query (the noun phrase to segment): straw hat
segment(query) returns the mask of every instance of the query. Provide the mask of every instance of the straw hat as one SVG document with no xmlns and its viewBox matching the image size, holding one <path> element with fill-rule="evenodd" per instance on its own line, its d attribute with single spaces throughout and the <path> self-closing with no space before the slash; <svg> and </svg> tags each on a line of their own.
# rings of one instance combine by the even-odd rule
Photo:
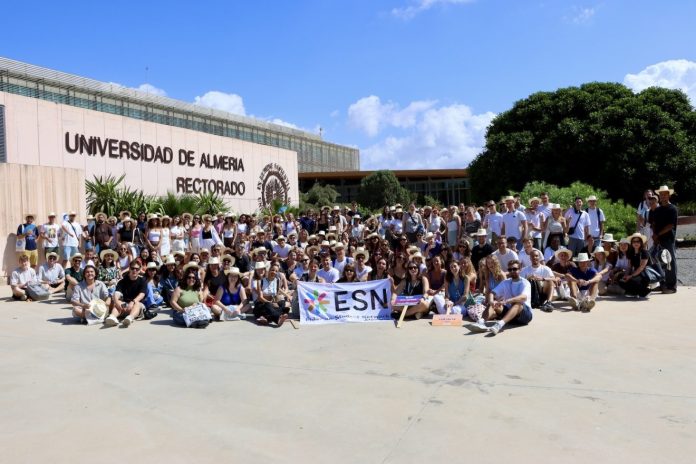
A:
<svg viewBox="0 0 696 464">
<path fill-rule="evenodd" d="M 135 221 L 130 217 L 126 217 L 121 220 L 121 221 L 123 224 L 128 223 L 132 223 Z"/>
<path fill-rule="evenodd" d="M 46 257 L 47 259 L 51 257 L 52 256 L 56 258 L 57 260 L 59 257 L 60 256 L 56 253 L 54 252 L 50 252 L 46 254 Z"/>
<path fill-rule="evenodd" d="M 265 269 L 267 268 L 266 263 L 263 261 L 257 261 L 254 266 L 254 270 Z"/>
<path fill-rule="evenodd" d="M 630 245 L 630 241 L 626 236 L 619 241 L 620 246 L 622 244 Z"/>
<path fill-rule="evenodd" d="M 153 219 L 158 219 L 159 217 L 159 215 L 155 213 L 150 213 L 149 215 L 148 213 L 147 220 L 149 221 Z"/>
<path fill-rule="evenodd" d="M 508 195 L 509 196 L 505 196 L 502 200 L 502 202 L 506 202 L 510 201 L 514 202 L 515 200 L 516 199 L 512 196 Z"/>
<path fill-rule="evenodd" d="M 562 209 L 560 205 L 561 204 L 553 203 L 555 204 L 551 204 L 550 207 L 551 210 L 560 210 Z"/>
<path fill-rule="evenodd" d="M 107 255 L 111 255 L 114 259 L 117 259 L 118 258 L 118 254 L 116 251 L 109 249 L 105 249 L 100 253 L 99 257 L 102 262 Z"/>
<path fill-rule="evenodd" d="M 103 218 L 105 220 L 107 219 L 107 215 L 103 212 L 100 212 L 96 213 L 95 217 L 98 221 L 99 218 Z"/>
<path fill-rule="evenodd" d="M 416 253 L 420 252 L 420 248 L 417 246 L 411 246 L 407 248 L 407 253 L 408 255 L 412 255 Z"/>
<path fill-rule="evenodd" d="M 601 240 L 603 242 L 615 243 L 616 242 L 614 238 L 612 233 L 605 233 Z"/>
<path fill-rule="evenodd" d="M 356 250 L 353 254 L 353 258 L 356 259 L 358 255 L 359 256 L 361 255 L 365 257 L 365 261 L 367 261 L 369 259 L 369 255 L 370 256 L 368 251 L 362 247 L 360 247 L 356 249 Z"/>
<path fill-rule="evenodd" d="M 341 242 L 338 242 L 333 245 L 333 250 L 338 250 L 345 249 L 345 244 Z"/>
<path fill-rule="evenodd" d="M 176 262 L 173 255 L 168 255 L 164 263 L 166 265 L 176 265 Z"/>
<path fill-rule="evenodd" d="M 253 249 L 250 254 L 252 258 L 255 258 L 257 254 L 262 253 L 266 253 L 269 251 L 264 247 L 258 247 L 254 249 Z"/>
<path fill-rule="evenodd" d="M 566 248 L 559 248 L 559 249 L 555 251 L 554 255 L 558 260 L 561 254 L 563 254 L 570 255 L 567 257 L 572 258 L 572 251 Z"/>
<path fill-rule="evenodd" d="M 95 219 L 93 215 L 89 214 L 88 216 L 87 214 L 86 220 L 88 221 L 93 220 Z M 73 214 L 68 215 L 71 216 L 75 214 Z"/>
<path fill-rule="evenodd" d="M 111 223 L 112 221 L 114 224 L 119 220 L 114 216 L 110 216 L 109 218 L 108 216 L 107 222 Z"/>
<path fill-rule="evenodd" d="M 234 265 L 236 261 L 235 257 L 231 256 L 233 255 L 226 254 L 222 256 L 222 260 L 223 262 L 226 260 L 230 260 L 230 265 Z"/>
<path fill-rule="evenodd" d="M 593 201 L 597 201 L 597 197 L 595 195 L 591 195 L 585 200 L 588 202 Z"/>
<path fill-rule="evenodd" d="M 68 216 L 75 216 L 78 214 L 74 211 L 70 211 L 68 214 Z"/>
<path fill-rule="evenodd" d="M 119 212 L 119 216 L 122 220 L 125 215 L 129 216 L 132 216 L 131 212 L 126 210 Z"/>
<path fill-rule="evenodd" d="M 228 268 L 230 269 L 225 270 L 225 274 L 228 275 L 240 275 L 241 273 L 239 268 L 235 267 Z"/>
<path fill-rule="evenodd" d="M 71 257 L 70 260 L 71 262 L 78 258 L 83 259 L 84 259 L 84 257 L 81 253 L 77 253 Z"/>
<path fill-rule="evenodd" d="M 207 264 L 210 265 L 220 265 L 220 259 L 217 257 L 211 257 L 208 262 Z"/>
<path fill-rule="evenodd" d="M 213 217 L 209 214 L 205 214 L 202 216 L 202 220 L 204 221 L 208 220 L 212 221 L 213 219 Z"/>
<path fill-rule="evenodd" d="M 182 219 L 185 218 L 189 220 L 190 221 L 192 221 L 193 217 L 194 216 L 190 213 L 186 212 L 181 215 Z"/>
<path fill-rule="evenodd" d="M 533 202 L 536 202 L 541 203 L 541 199 L 538 197 L 533 197 L 529 199 L 529 203 L 531 206 Z"/>
<path fill-rule="evenodd" d="M 282 235 L 281 235 L 276 238 L 276 240 L 277 242 L 283 240 L 281 241 L 286 241 L 286 237 Z"/>
<path fill-rule="evenodd" d="M 108 312 L 108 308 L 106 304 L 103 300 L 99 299 L 93 299 L 89 304 L 88 311 L 97 318 L 100 319 L 104 318 Z"/>
<path fill-rule="evenodd" d="M 409 256 L 411 260 L 416 259 L 424 259 L 424 257 L 421 253 L 420 251 L 417 252 Z"/>
<path fill-rule="evenodd" d="M 155 269 L 156 271 L 159 267 L 157 263 L 155 262 L 149 262 L 146 267 L 146 270 Z"/>
<path fill-rule="evenodd" d="M 475 236 L 487 236 L 487 232 L 486 229 L 481 228 L 476 232 Z"/>
<path fill-rule="evenodd" d="M 331 245 L 329 241 L 327 240 L 323 240 L 320 245 L 322 246 L 320 247 L 330 247 Z"/>
<path fill-rule="evenodd" d="M 185 253 L 182 251 L 175 251 L 173 254 L 174 257 L 179 256 L 183 258 L 185 257 Z"/>
<path fill-rule="evenodd" d="M 200 248 L 199 255 L 205 253 L 209 255 L 210 254 L 210 250 L 206 248 L 202 248 L 201 250 Z"/>
<path fill-rule="evenodd" d="M 641 240 L 643 247 L 647 243 L 647 239 L 648 240 L 646 236 L 637 232 L 628 237 L 629 242 L 632 242 L 633 239 L 637 238 Z"/>
<path fill-rule="evenodd" d="M 370 233 L 367 237 L 368 239 L 377 238 L 379 239 L 380 237 L 378 233 L 374 232 L 372 233 Z"/>
<path fill-rule="evenodd" d="M 183 268 L 184 273 L 185 273 L 190 269 L 194 269 L 199 270 L 200 268 L 200 266 L 195 262 L 188 262 Z"/>
<path fill-rule="evenodd" d="M 312 246 L 310 246 L 305 249 L 305 253 L 309 256 L 313 256 L 317 255 L 320 251 L 320 247 L 316 245 Z"/>
<path fill-rule="evenodd" d="M 658 189 L 655 189 L 655 193 L 660 194 L 658 193 L 665 192 L 669 192 L 670 196 L 674 194 L 674 190 L 665 185 L 661 185 Z"/>
<path fill-rule="evenodd" d="M 573 261 L 580 263 L 581 262 L 588 262 L 592 260 L 587 253 L 579 253 L 578 256 L 573 259 Z"/>
<path fill-rule="evenodd" d="M 593 253 L 591 254 L 594 256 L 599 253 L 604 254 L 606 257 L 607 253 L 602 247 L 596 247 Z"/>
<path fill-rule="evenodd" d="M 56 217 L 56 213 L 52 211 L 53 212 L 49 212 L 47 216 L 50 218 L 51 217 Z"/>
</svg>

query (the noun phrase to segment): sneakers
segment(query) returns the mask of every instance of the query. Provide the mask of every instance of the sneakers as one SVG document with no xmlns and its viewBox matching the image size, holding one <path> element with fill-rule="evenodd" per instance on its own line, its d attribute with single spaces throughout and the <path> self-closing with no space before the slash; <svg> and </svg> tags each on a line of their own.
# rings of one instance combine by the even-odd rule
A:
<svg viewBox="0 0 696 464">
<path fill-rule="evenodd" d="M 568 297 L 567 299 L 570 304 L 572 309 L 574 310 L 578 310 L 579 308 L 579 304 L 577 299 L 573 297 Z"/>
<path fill-rule="evenodd" d="M 596 303 L 596 301 L 591 299 L 587 299 L 589 300 L 586 300 L 584 308 L 586 312 L 587 312 L 591 311 L 594 307 Z"/>
<path fill-rule="evenodd" d="M 587 302 L 587 299 L 581 299 L 578 303 L 578 307 L 577 309 L 582 312 L 587 312 L 586 306 Z"/>
<path fill-rule="evenodd" d="M 551 312 L 554 310 L 554 306 L 549 302 L 545 302 L 540 308 L 542 311 L 547 312 Z"/>
<path fill-rule="evenodd" d="M 114 316 L 109 316 L 109 317 L 105 319 L 104 324 L 105 327 L 113 327 L 117 326 L 119 322 L 118 321 Z"/>
<path fill-rule="evenodd" d="M 485 325 L 486 324 L 478 323 L 469 323 L 464 325 L 464 327 L 468 329 L 470 332 L 475 333 L 485 333 L 490 331 L 490 328 Z"/>
<path fill-rule="evenodd" d="M 128 328 L 131 324 L 133 321 L 133 319 L 129 316 L 123 320 L 122 325 L 123 328 Z"/>
<path fill-rule="evenodd" d="M 494 336 L 498 334 L 502 328 L 500 324 L 501 323 L 497 323 L 495 324 L 489 328 L 489 332 Z"/>
</svg>

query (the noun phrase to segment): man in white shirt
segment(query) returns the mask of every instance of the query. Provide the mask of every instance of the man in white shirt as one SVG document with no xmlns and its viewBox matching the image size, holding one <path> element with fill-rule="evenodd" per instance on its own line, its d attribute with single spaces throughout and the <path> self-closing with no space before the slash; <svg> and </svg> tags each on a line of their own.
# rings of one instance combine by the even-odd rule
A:
<svg viewBox="0 0 696 464">
<path fill-rule="evenodd" d="M 63 266 L 65 267 L 70 260 L 70 258 L 79 252 L 80 238 L 82 237 L 83 231 L 82 227 L 76 219 L 76 211 L 71 211 L 68 215 L 68 219 L 62 223 L 61 230 L 63 237 Z"/>
<path fill-rule="evenodd" d="M 549 267 L 543 264 L 540 250 L 532 250 L 531 255 L 531 265 L 523 268 L 520 273 L 520 277 L 529 280 L 532 286 L 536 287 L 536 292 L 539 297 L 538 304 L 542 311 L 548 312 L 552 312 L 554 308 L 551 303 L 553 296 L 556 283 L 560 281 Z"/>
<path fill-rule="evenodd" d="M 355 266 L 356 278 L 360 281 L 367 281 L 369 274 L 372 270 L 371 267 L 366 265 L 367 261 L 369 258 L 369 253 L 364 248 L 360 247 L 354 252 L 353 257 L 355 261 Z"/>
<path fill-rule="evenodd" d="M 343 270 L 346 264 L 352 264 L 354 260 L 352 257 L 347 257 L 345 253 L 345 244 L 339 242 L 332 247 L 336 255 L 336 257 L 333 263 L 333 267 L 339 272 L 339 276 L 343 274 Z"/>
<path fill-rule="evenodd" d="M 503 329 L 505 325 L 512 322 L 522 325 L 527 325 L 532 320 L 531 297 L 531 286 L 529 281 L 520 277 L 520 262 L 514 259 L 508 265 L 508 273 L 510 277 L 497 285 L 489 295 L 488 307 L 484 314 L 485 320 L 499 319 L 493 326 L 489 327 L 481 323 L 465 324 L 466 328 L 475 333 L 489 333 L 495 336 Z"/>
<path fill-rule="evenodd" d="M 540 197 L 541 203 L 537 207 L 537 211 L 543 214 L 545 219 L 546 218 L 550 217 L 552 212 L 551 204 L 549 201 L 549 197 L 547 192 L 541 192 Z"/>
<path fill-rule="evenodd" d="M 581 197 L 576 197 L 575 200 L 574 207 L 568 209 L 564 215 L 567 221 L 569 229 L 568 234 L 569 238 L 568 249 L 572 251 L 574 256 L 581 252 L 582 249 L 585 245 L 585 238 L 590 232 L 590 221 L 588 213 L 582 210 L 583 201 Z"/>
<path fill-rule="evenodd" d="M 509 196 L 504 199 L 506 207 L 506 211 L 503 215 L 503 223 L 502 234 L 506 235 L 509 238 L 514 238 L 516 241 L 516 249 L 519 250 L 522 246 L 521 239 L 527 236 L 527 223 L 525 214 L 516 209 L 515 208 L 515 199 L 511 196 Z"/>
<path fill-rule="evenodd" d="M 39 282 L 48 290 L 50 294 L 56 293 L 62 290 L 65 282 L 65 273 L 63 267 L 57 263 L 58 258 L 58 254 L 54 252 L 47 253 L 47 262 L 40 266 L 38 278 Z"/>
<path fill-rule="evenodd" d="M 540 250 L 536 249 L 533 245 L 533 242 L 531 238 L 526 238 L 522 240 L 523 246 L 522 250 L 519 251 L 518 256 L 521 263 L 523 269 L 532 264 L 531 255 L 534 251 L 539 251 L 540 254 L 542 254 Z"/>
<path fill-rule="evenodd" d="M 488 213 L 484 219 L 482 228 L 486 229 L 491 234 L 490 239 L 490 243 L 495 244 L 497 243 L 498 239 L 502 233 L 503 215 L 497 212 L 495 202 L 491 200 L 487 203 Z"/>
<path fill-rule="evenodd" d="M 56 213 L 51 211 L 48 215 L 48 222 L 41 227 L 40 237 L 42 239 L 45 257 L 47 257 L 49 253 L 59 253 L 59 237 L 61 226 L 56 223 Z"/>
<path fill-rule="evenodd" d="M 498 249 L 492 254 L 497 258 L 500 263 L 502 270 L 506 269 L 509 263 L 513 260 L 518 260 L 519 258 L 516 252 L 508 248 L 507 239 L 505 235 L 501 235 L 498 239 Z"/>
<path fill-rule="evenodd" d="M 317 275 L 322 278 L 323 278 L 326 283 L 335 283 L 340 277 L 339 271 L 331 266 L 331 257 L 327 254 L 322 257 L 322 268 L 317 271 Z"/>
<path fill-rule="evenodd" d="M 601 239 L 604 234 L 604 227 L 606 220 L 604 213 L 597 205 L 597 200 L 596 196 L 592 195 L 587 198 L 588 208 L 587 206 L 586 211 L 589 217 L 590 224 L 589 229 L 590 234 L 594 239 L 594 241 L 597 246 L 601 246 Z"/>
<path fill-rule="evenodd" d="M 286 238 L 280 234 L 276 240 L 272 242 L 272 253 L 277 254 L 280 259 L 285 260 L 290 252 L 291 248 L 286 242 Z"/>
<path fill-rule="evenodd" d="M 37 280 L 36 271 L 30 266 L 29 257 L 26 255 L 22 254 L 18 256 L 19 267 L 12 272 L 10 279 L 10 284 L 13 298 L 17 300 L 26 301 L 27 299 L 26 289 L 28 284 Z"/>
<path fill-rule="evenodd" d="M 528 226 L 528 237 L 532 238 L 535 249 L 541 249 L 542 245 L 542 226 L 546 217 L 538 208 L 541 200 L 534 196 L 530 201 L 530 207 L 526 210 L 525 214 Z"/>
</svg>

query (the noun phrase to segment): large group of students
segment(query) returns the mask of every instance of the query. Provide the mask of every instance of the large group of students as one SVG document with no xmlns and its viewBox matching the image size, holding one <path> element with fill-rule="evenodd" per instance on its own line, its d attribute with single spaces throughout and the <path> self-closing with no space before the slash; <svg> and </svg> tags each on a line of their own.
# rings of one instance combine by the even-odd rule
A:
<svg viewBox="0 0 696 464">
<path fill-rule="evenodd" d="M 297 314 L 297 282 L 355 282 L 390 279 L 394 296 L 419 296 L 417 305 L 393 306 L 393 315 L 419 319 L 432 313 L 461 314 L 471 321 L 465 325 L 472 332 L 498 334 L 508 323 L 528 325 L 535 309 L 548 312 L 567 304 L 574 310 L 589 312 L 596 306 L 598 295 L 646 298 L 651 291 L 676 292 L 677 272 L 675 245 L 678 210 L 670 203 L 671 189 L 663 185 L 655 191 L 646 190 L 636 216 L 636 233 L 617 240 L 605 230 L 606 218 L 595 197 L 577 198 L 568 208 L 552 202 L 545 191 L 522 205 L 519 196 L 511 196 L 479 206 L 453 205 L 449 207 L 388 205 L 379 214 L 369 215 L 354 203 L 347 207 L 331 206 L 302 212 L 297 218 L 290 213 L 273 215 L 220 213 L 215 216 L 184 213 L 174 217 L 124 211 L 117 217 L 99 213 L 81 222 L 73 210 L 59 219 L 51 212 L 46 223 L 39 225 L 31 212 L 17 230 L 19 267 L 10 276 L 12 295 L 16 300 L 32 299 L 32 287 L 54 298 L 65 298 L 72 306 L 73 317 L 82 322 L 96 318 L 106 326 L 129 326 L 136 320 L 154 318 L 162 308 L 169 306 L 174 323 L 184 326 L 186 309 L 203 304 L 214 320 L 229 321 L 253 317 L 257 324 L 278 326 Z M 95 301 L 103 302 L 97 315 Z"/>
</svg>

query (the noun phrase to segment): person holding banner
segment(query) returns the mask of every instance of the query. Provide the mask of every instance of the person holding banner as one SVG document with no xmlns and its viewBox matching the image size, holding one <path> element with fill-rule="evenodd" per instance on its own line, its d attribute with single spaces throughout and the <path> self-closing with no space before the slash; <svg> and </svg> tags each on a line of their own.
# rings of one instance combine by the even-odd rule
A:
<svg viewBox="0 0 696 464">
<path fill-rule="evenodd" d="M 417 263 L 410 261 L 407 266 L 407 276 L 397 287 L 395 292 L 392 297 L 393 313 L 399 314 L 403 311 L 406 311 L 405 316 L 414 316 L 417 320 L 428 314 L 432 297 L 428 295 L 429 285 L 427 277 L 422 274 Z M 419 297 L 418 303 L 410 306 L 395 306 L 397 296 Z"/>
<path fill-rule="evenodd" d="M 279 328 L 288 318 L 287 309 L 287 301 L 281 297 L 285 296 L 282 291 L 280 278 L 278 277 L 279 265 L 276 263 L 271 264 L 267 275 L 265 263 L 261 262 L 257 262 L 251 284 L 253 304 L 253 313 L 256 318 L 257 324 L 262 325 L 267 325 L 274 322 Z"/>
<path fill-rule="evenodd" d="M 466 310 L 465 303 L 469 295 L 469 278 L 464 274 L 462 269 L 457 261 L 455 259 L 450 263 L 449 270 L 445 278 L 444 289 L 444 295 L 440 294 L 434 296 L 434 301 L 439 314 L 446 314 L 449 307 L 451 314 L 466 314 Z"/>
<path fill-rule="evenodd" d="M 348 264 L 344 266 L 343 273 L 342 277 L 336 283 L 353 283 L 361 281 L 357 278 L 355 268 L 352 264 Z"/>
<path fill-rule="evenodd" d="M 369 260 L 369 252 L 360 246 L 355 252 L 353 256 L 355 261 L 355 267 L 354 267 L 356 275 L 358 281 L 365 282 L 369 274 L 373 269 L 365 263 Z"/>
</svg>

